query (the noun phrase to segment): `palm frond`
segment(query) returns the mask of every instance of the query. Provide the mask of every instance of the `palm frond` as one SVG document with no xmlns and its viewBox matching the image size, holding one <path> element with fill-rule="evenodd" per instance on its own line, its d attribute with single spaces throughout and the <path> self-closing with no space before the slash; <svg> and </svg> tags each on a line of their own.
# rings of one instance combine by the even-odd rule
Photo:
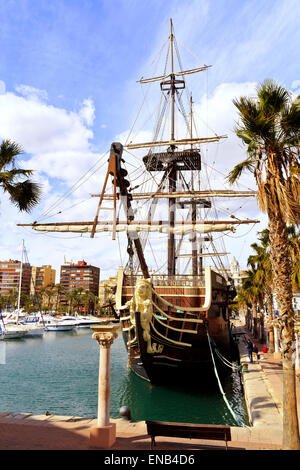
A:
<svg viewBox="0 0 300 470">
<path fill-rule="evenodd" d="M 32 175 L 33 171 L 31 170 L 27 170 L 17 169 L 16 168 L 6 171 L 0 171 L 0 183 L 10 182 L 13 183 L 16 178 L 22 176 L 23 176 L 27 177 Z"/>
<path fill-rule="evenodd" d="M 10 196 L 10 201 L 18 207 L 20 211 L 30 212 L 35 205 L 39 202 L 41 195 L 41 189 L 40 185 L 36 183 L 29 180 L 25 180 L 25 181 L 14 184 L 6 184 L 5 187 Z"/>
<path fill-rule="evenodd" d="M 251 172 L 253 172 L 255 167 L 253 158 L 251 157 L 236 165 L 226 177 L 226 179 L 231 185 L 235 183 L 240 177 L 245 170 L 247 170 Z"/>
<path fill-rule="evenodd" d="M 274 80 L 270 79 L 265 79 L 262 83 L 257 86 L 257 94 L 262 112 L 266 115 L 274 116 L 282 111 L 284 107 L 288 104 L 291 96 L 289 92 L 283 87 L 277 84 Z"/>
<path fill-rule="evenodd" d="M 22 147 L 18 144 L 9 140 L 3 140 L 0 146 L 0 170 L 6 166 L 9 165 L 14 165 L 15 160 L 16 156 L 20 155 L 20 154 L 24 153 Z"/>
</svg>

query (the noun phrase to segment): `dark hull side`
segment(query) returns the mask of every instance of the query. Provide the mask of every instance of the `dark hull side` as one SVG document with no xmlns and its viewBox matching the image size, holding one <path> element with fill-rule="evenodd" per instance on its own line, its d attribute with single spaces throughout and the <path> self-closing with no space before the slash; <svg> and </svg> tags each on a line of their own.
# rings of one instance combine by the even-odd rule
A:
<svg viewBox="0 0 300 470">
<path fill-rule="evenodd" d="M 182 348 L 169 345 L 166 354 L 147 354 L 147 344 L 143 338 L 143 332 L 140 323 L 140 314 L 136 312 L 136 319 L 138 342 L 138 346 L 140 354 L 140 360 L 139 364 L 132 364 L 131 368 L 139 376 L 148 380 L 153 384 L 174 383 L 181 381 L 185 381 L 190 383 L 199 384 L 207 380 L 211 380 L 215 375 L 215 365 L 217 368 L 217 373 L 223 375 L 231 371 L 219 361 L 214 352 L 215 347 L 228 359 L 233 359 L 232 355 L 233 353 L 230 337 L 230 333 L 228 330 L 228 335 L 221 335 L 210 339 L 212 343 L 210 347 L 206 330 L 194 340 L 190 349 Z M 155 332 L 151 332 L 151 336 L 158 344 L 162 344 L 157 336 Z M 215 356 L 213 362 L 212 353 Z M 163 346 L 167 347 L 166 342 Z"/>
<path fill-rule="evenodd" d="M 229 360 L 233 360 L 233 345 L 230 330 L 227 308 L 229 299 L 227 286 L 222 283 L 218 284 L 216 276 L 212 276 L 212 302 L 208 311 L 191 314 L 184 314 L 178 310 L 172 313 L 165 307 L 170 317 L 166 318 L 161 315 L 154 315 L 149 325 L 148 333 L 150 334 L 152 351 L 149 353 L 141 318 L 141 312 L 135 312 L 135 320 L 134 335 L 131 328 L 123 328 L 123 337 L 128 353 L 128 365 L 138 376 L 155 384 L 173 383 L 177 384 L 185 382 L 199 384 L 216 376 L 215 372 L 212 352 L 215 348 Z M 223 364 L 213 352 L 219 376 L 229 373 L 230 369 Z M 177 306 L 181 300 L 181 306 L 192 299 L 182 295 L 175 300 L 175 295 L 172 299 Z M 185 318 L 197 318 L 198 323 L 188 323 Z M 204 299 L 202 293 L 198 298 L 199 306 L 203 305 Z M 123 319 L 128 315 L 128 311 L 123 313 Z M 171 294 L 169 290 L 166 298 L 170 299 Z M 196 308 L 196 293 L 193 304 Z M 172 320 L 171 316 L 177 317 Z"/>
</svg>

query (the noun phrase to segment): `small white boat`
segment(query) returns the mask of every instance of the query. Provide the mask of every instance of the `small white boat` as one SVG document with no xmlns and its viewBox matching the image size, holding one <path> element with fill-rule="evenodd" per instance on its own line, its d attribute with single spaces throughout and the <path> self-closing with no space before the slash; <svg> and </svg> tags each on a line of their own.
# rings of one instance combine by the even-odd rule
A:
<svg viewBox="0 0 300 470">
<path fill-rule="evenodd" d="M 66 320 L 58 319 L 54 317 L 50 320 L 48 316 L 45 322 L 45 327 L 47 331 L 70 331 L 74 329 L 75 327 L 74 322 L 71 320 Z"/>
<path fill-rule="evenodd" d="M 80 328 L 88 328 L 92 325 L 96 325 L 102 322 L 101 321 L 99 318 L 91 316 L 77 316 L 78 323 L 77 327 Z"/>
<path fill-rule="evenodd" d="M 28 323 L 30 324 L 25 324 L 23 325 L 25 330 L 25 336 L 35 337 L 39 337 L 43 336 L 45 329 L 46 328 L 39 324 L 32 324 Z"/>
<path fill-rule="evenodd" d="M 23 319 L 18 321 L 16 317 L 11 317 L 4 321 L 5 328 L 10 327 L 14 327 L 24 331 L 24 336 L 28 336 L 32 337 L 41 336 L 44 334 L 45 328 L 36 316 L 31 316 L 27 314 L 25 315 Z"/>
<path fill-rule="evenodd" d="M 59 321 L 67 322 L 71 324 L 73 324 L 74 327 L 77 327 L 79 324 L 80 323 L 77 316 L 66 315 L 59 318 Z"/>
<path fill-rule="evenodd" d="M 21 338 L 25 336 L 25 329 L 18 325 L 5 325 L 5 327 L 1 327 L 0 334 L 0 340 L 4 340 Z"/>
</svg>

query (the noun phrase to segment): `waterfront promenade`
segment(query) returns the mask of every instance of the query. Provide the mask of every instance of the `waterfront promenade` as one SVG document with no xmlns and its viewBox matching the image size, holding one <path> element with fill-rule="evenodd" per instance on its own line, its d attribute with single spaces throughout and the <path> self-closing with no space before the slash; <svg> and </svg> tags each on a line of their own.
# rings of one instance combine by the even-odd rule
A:
<svg viewBox="0 0 300 470">
<path fill-rule="evenodd" d="M 229 450 L 280 450 L 282 439 L 282 369 L 280 360 L 274 360 L 273 355 L 266 353 L 260 361 L 248 365 L 248 370 L 243 372 L 243 379 L 246 402 L 251 423 L 250 427 L 231 427 L 232 441 L 228 443 Z M 27 413 L 17 413 L 1 412 L 0 417 L 0 450 L 94 450 L 89 443 L 89 431 L 91 427 L 96 425 L 97 420 L 79 417 L 44 415 L 34 415 Z M 111 419 L 117 426 L 117 439 L 111 450 L 150 450 L 150 438 L 147 434 L 145 422 L 131 422 L 121 419 Z M 213 450 L 224 449 L 224 443 L 216 441 L 203 441 L 162 437 L 157 439 L 157 450 Z M 236 325 L 235 332 L 246 334 L 240 336 L 239 345 L 242 363 L 247 363 L 247 356 L 246 345 L 243 336 L 252 338 L 249 332 L 241 325 Z M 297 381 L 297 393 L 299 414 L 300 416 L 300 381 L 298 376 Z M 261 351 L 263 344 L 256 343 Z"/>
</svg>

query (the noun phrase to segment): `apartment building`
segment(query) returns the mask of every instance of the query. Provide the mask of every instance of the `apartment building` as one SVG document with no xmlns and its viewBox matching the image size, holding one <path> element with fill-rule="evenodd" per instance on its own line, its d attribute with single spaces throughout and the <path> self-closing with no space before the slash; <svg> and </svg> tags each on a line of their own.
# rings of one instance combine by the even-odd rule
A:
<svg viewBox="0 0 300 470">
<path fill-rule="evenodd" d="M 32 265 L 31 272 L 32 280 L 30 290 L 33 295 L 34 293 L 34 289 L 37 293 L 38 292 L 42 289 L 40 288 L 46 287 L 50 284 L 55 282 L 56 274 L 56 270 L 52 269 L 52 265 L 44 265 L 39 267 L 33 266 Z"/>
<path fill-rule="evenodd" d="M 11 260 L 0 261 L 0 295 L 6 296 L 13 291 L 18 293 L 19 289 L 21 266 L 21 261 L 17 260 Z M 29 263 L 22 263 L 21 289 L 21 294 L 29 294 L 30 292 L 31 267 Z"/>
<path fill-rule="evenodd" d="M 60 275 L 60 284 L 64 287 L 66 292 L 69 292 L 75 289 L 80 287 L 91 292 L 98 297 L 98 291 L 100 275 L 100 268 L 87 264 L 84 260 L 76 263 L 67 263 L 61 266 Z"/>
<path fill-rule="evenodd" d="M 117 284 L 117 276 L 111 276 L 109 279 L 101 281 L 99 285 L 99 301 L 100 305 L 103 305 L 107 303 L 109 299 L 110 299 L 114 296 Z"/>
</svg>

